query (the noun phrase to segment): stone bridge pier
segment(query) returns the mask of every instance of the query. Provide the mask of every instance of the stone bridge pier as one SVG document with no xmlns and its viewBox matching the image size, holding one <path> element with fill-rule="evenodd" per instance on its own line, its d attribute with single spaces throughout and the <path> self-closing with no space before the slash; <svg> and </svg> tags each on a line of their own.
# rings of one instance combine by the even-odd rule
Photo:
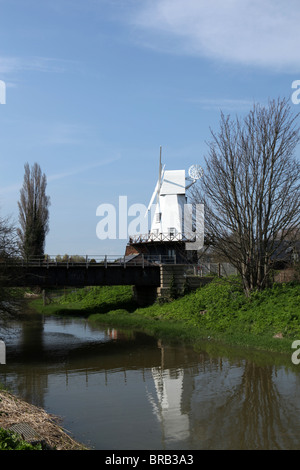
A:
<svg viewBox="0 0 300 470">
<path fill-rule="evenodd" d="M 134 299 L 140 306 L 144 306 L 149 305 L 153 303 L 159 298 L 169 298 L 172 284 L 178 293 L 182 293 L 186 279 L 185 276 L 186 265 L 160 265 L 160 286 L 138 286 L 136 284 L 133 288 Z"/>
<path fill-rule="evenodd" d="M 186 274 L 187 268 L 190 268 L 190 265 L 177 264 L 177 265 L 172 264 L 168 265 L 160 265 L 160 287 L 150 286 L 134 286 L 133 291 L 135 301 L 141 306 L 145 306 L 150 304 L 161 298 L 169 298 L 171 293 L 171 289 L 175 289 L 178 294 L 182 294 L 185 287 L 187 287 L 192 290 L 197 288 L 210 282 L 211 278 L 203 278 L 196 276 Z"/>
</svg>

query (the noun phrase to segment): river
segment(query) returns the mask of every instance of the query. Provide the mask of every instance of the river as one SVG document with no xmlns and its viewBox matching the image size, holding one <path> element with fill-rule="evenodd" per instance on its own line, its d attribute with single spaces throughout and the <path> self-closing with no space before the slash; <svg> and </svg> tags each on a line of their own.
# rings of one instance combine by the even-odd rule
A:
<svg viewBox="0 0 300 470">
<path fill-rule="evenodd" d="M 0 365 L 0 383 L 27 401 L 63 418 L 63 425 L 76 440 L 94 449 L 118 450 L 141 450 L 256 449 L 298 449 L 300 437 L 300 381 L 298 368 L 275 364 L 270 354 L 241 355 L 239 351 L 216 353 L 214 348 L 206 343 L 194 350 L 183 345 L 172 345 L 138 332 L 104 328 L 94 326 L 84 319 L 48 317 L 32 314 L 24 314 L 10 322 L 0 335 L 6 344 L 6 365 Z"/>
</svg>

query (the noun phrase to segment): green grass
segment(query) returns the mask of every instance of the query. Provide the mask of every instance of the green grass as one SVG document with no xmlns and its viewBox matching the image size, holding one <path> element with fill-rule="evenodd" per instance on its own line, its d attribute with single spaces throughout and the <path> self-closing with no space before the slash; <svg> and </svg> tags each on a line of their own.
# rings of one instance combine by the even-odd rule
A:
<svg viewBox="0 0 300 470">
<path fill-rule="evenodd" d="M 272 288 L 253 293 L 250 298 L 246 298 L 239 283 L 215 278 L 211 283 L 173 301 L 164 303 L 158 302 L 148 307 L 135 309 L 130 288 L 126 286 L 83 289 L 79 292 L 62 298 L 57 302 L 45 307 L 41 307 L 41 301 L 35 303 L 36 308 L 44 313 L 78 313 L 89 317 L 90 321 L 117 327 L 140 329 L 151 334 L 165 338 L 188 342 L 195 344 L 200 339 L 214 339 L 227 344 L 283 352 L 291 352 L 291 344 L 294 339 L 300 339 L 300 284 L 291 283 L 287 284 L 275 284 Z M 273 338 L 277 334 L 281 334 L 283 338 Z"/>
<path fill-rule="evenodd" d="M 132 290 L 131 286 L 101 286 L 97 287 L 89 287 L 81 289 L 77 289 L 62 296 L 45 306 L 44 307 L 42 298 L 30 302 L 31 306 L 37 310 L 46 314 L 64 314 L 84 316 L 88 316 L 94 312 L 100 313 L 104 313 L 117 308 L 121 305 L 127 311 L 132 311 L 135 307 L 132 296 Z"/>
</svg>

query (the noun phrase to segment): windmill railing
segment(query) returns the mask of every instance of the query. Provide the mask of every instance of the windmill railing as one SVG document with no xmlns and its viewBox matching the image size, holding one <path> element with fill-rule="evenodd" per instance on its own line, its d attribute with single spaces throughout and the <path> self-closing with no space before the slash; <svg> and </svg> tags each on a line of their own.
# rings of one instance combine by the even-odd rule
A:
<svg viewBox="0 0 300 470">
<path fill-rule="evenodd" d="M 177 260 L 175 255 L 159 255 L 137 254 L 128 256 L 120 255 L 66 255 L 62 256 L 58 255 L 33 256 L 27 257 L 18 257 L 6 259 L 0 259 L 0 266 L 33 267 L 45 267 L 49 268 L 54 266 L 69 267 L 84 266 L 87 268 L 91 268 L 95 266 L 102 266 L 106 267 L 111 266 L 146 266 L 164 264 L 176 264 Z"/>
<path fill-rule="evenodd" d="M 151 233 L 146 234 L 142 234 L 134 235 L 129 237 L 129 244 L 145 243 L 158 242 L 196 242 L 196 237 L 195 233 L 190 234 L 176 233 L 157 233 L 159 234 Z"/>
</svg>

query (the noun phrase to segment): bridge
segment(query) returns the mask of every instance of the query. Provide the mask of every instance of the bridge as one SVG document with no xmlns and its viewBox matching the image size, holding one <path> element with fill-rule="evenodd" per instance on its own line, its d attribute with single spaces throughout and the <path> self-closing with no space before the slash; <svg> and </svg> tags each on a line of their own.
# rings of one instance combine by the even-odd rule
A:
<svg viewBox="0 0 300 470">
<path fill-rule="evenodd" d="M 182 290 L 187 278 L 187 271 L 192 269 L 192 265 L 176 264 L 176 256 L 170 256 L 137 254 L 139 255 L 119 256 L 114 255 L 92 256 L 88 255 L 72 257 L 66 256 L 62 259 L 55 256 L 22 258 L 5 261 L 0 263 L 4 281 L 2 284 L 6 287 L 33 287 L 38 286 L 44 289 L 70 286 L 75 287 L 111 285 L 129 285 L 133 286 L 136 301 L 142 306 L 152 302 L 158 297 L 165 295 L 169 292 L 171 283 L 173 280 L 178 291 Z M 197 288 L 200 284 L 200 278 L 198 278 Z"/>
</svg>

